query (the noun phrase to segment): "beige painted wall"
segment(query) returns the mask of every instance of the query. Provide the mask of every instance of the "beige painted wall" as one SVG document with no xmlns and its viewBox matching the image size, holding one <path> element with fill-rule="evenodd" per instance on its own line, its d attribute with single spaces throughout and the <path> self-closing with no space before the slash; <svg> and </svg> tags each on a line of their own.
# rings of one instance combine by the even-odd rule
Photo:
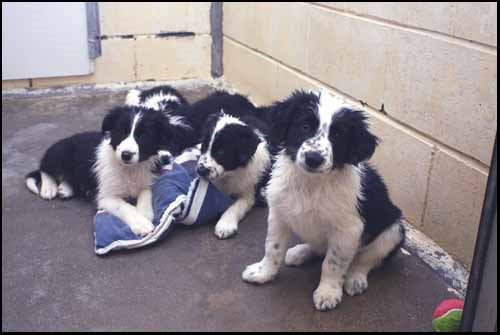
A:
<svg viewBox="0 0 500 335">
<path fill-rule="evenodd" d="M 36 78 L 31 80 L 31 87 L 40 88 L 65 85 L 125 82 L 152 80 L 170 80 L 199 78 L 206 79 L 210 78 L 210 59 L 211 41 L 209 15 L 210 3 L 178 2 L 163 3 L 147 2 L 121 2 L 113 3 L 99 2 L 99 9 L 101 34 L 108 38 L 101 41 L 103 55 L 95 60 L 95 73 L 91 75 L 53 78 Z M 30 87 L 30 79 L 2 81 L 2 90 Z M 161 32 L 180 32 L 195 32 L 193 37 L 173 37 L 161 38 L 154 36 Z M 123 35 L 133 35 L 131 39 L 122 38 Z"/>
<path fill-rule="evenodd" d="M 283 98 L 293 89 L 324 86 L 354 102 L 363 101 L 372 116 L 373 130 L 383 141 L 373 159 L 388 183 L 391 195 L 404 212 L 409 222 L 422 230 L 465 264 L 471 263 L 496 128 L 497 114 L 497 3 L 353 3 L 331 2 L 327 3 L 224 3 L 224 77 L 236 88 L 249 94 L 256 103 L 266 103 Z"/>
</svg>

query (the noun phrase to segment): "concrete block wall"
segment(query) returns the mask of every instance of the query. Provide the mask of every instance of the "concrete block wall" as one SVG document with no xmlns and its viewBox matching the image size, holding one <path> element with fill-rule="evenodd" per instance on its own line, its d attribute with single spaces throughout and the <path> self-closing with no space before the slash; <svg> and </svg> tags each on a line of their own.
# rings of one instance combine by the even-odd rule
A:
<svg viewBox="0 0 500 335">
<path fill-rule="evenodd" d="M 478 226 L 496 129 L 497 113 L 497 3 L 364 3 L 318 2 L 314 3 L 224 3 L 223 31 L 224 35 L 224 77 L 234 87 L 249 94 L 255 102 L 263 104 L 283 98 L 296 88 L 325 87 L 353 102 L 363 105 L 372 117 L 372 129 L 382 139 L 382 143 L 372 160 L 386 179 L 392 197 L 404 211 L 408 221 L 428 235 L 465 265 L 470 265 Z"/>
<path fill-rule="evenodd" d="M 79 84 L 91 84 L 159 80 L 202 79 L 209 79 L 211 59 L 210 55 L 212 39 L 210 33 L 210 3 L 178 2 L 159 3 L 153 2 L 99 2 L 99 8 L 102 55 L 95 60 L 95 71 L 92 75 L 2 81 L 2 90 L 21 88 L 41 88 Z M 162 33 L 179 33 L 177 32 L 190 33 L 177 36 L 157 36 Z"/>
</svg>

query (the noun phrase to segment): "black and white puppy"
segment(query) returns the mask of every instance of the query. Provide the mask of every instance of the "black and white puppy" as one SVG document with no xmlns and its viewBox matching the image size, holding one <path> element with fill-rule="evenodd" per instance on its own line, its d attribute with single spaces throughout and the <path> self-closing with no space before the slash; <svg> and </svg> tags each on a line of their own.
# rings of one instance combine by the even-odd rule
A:
<svg viewBox="0 0 500 335">
<path fill-rule="evenodd" d="M 263 179 L 270 165 L 271 158 L 266 137 L 269 128 L 263 117 L 265 112 L 257 108 L 244 96 L 237 94 L 231 94 L 224 92 L 216 92 L 216 93 L 196 103 L 190 113 L 193 125 L 202 129 L 201 145 L 201 155 L 198 162 L 197 173 L 212 183 L 222 192 L 237 199 L 223 214 L 217 223 L 215 229 L 215 234 L 218 238 L 223 239 L 233 236 L 237 231 L 239 223 L 245 215 L 254 205 Z"/>
<path fill-rule="evenodd" d="M 157 152 L 162 147 L 174 152 L 180 152 L 184 144 L 178 140 L 184 138 L 184 129 L 171 120 L 168 115 L 149 108 L 127 106 L 113 108 L 103 119 L 101 132 L 85 132 L 61 140 L 52 145 L 43 156 L 39 169 L 28 174 L 26 178 L 26 184 L 29 190 L 48 200 L 58 197 L 67 198 L 74 196 L 96 199 L 98 208 L 103 209 L 116 216 L 128 225 L 135 234 L 143 236 L 155 229 L 152 223 L 153 215 L 151 192 L 151 187 L 159 165 Z M 137 205 L 133 206 L 125 200 L 129 198 L 137 198 Z"/>
<path fill-rule="evenodd" d="M 368 288 L 367 274 L 376 266 L 396 251 L 403 242 L 405 234 L 402 224 L 402 213 L 390 200 L 385 184 L 376 171 L 366 162 L 374 153 L 378 140 L 369 130 L 365 114 L 344 104 L 341 99 L 331 96 L 325 89 L 318 92 L 296 91 L 287 99 L 274 105 L 270 113 L 271 124 L 271 139 L 282 148 L 273 167 L 267 190 L 267 198 L 269 207 L 268 230 L 265 245 L 265 256 L 260 262 L 249 266 L 242 272 L 242 278 L 249 283 L 266 283 L 274 278 L 282 261 L 291 266 L 298 266 L 314 256 L 324 256 L 320 283 L 313 295 L 314 306 L 319 310 L 334 309 L 342 299 L 343 289 L 350 295 L 360 294 Z M 287 245 L 293 232 L 304 242 L 287 250 Z"/>
</svg>

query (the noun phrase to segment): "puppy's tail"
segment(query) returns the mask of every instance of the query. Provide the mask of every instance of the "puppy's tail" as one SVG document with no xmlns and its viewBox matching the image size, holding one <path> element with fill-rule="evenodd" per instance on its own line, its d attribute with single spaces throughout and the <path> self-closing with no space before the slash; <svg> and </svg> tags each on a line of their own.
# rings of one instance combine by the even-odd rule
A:
<svg viewBox="0 0 500 335">
<path fill-rule="evenodd" d="M 41 177 L 41 173 L 39 170 L 35 170 L 26 175 L 26 185 L 29 190 L 34 193 L 38 195 L 40 194 Z"/>
<path fill-rule="evenodd" d="M 140 91 L 136 89 L 132 89 L 127 93 L 125 104 L 129 106 L 140 106 L 140 99 L 141 91 Z"/>
</svg>

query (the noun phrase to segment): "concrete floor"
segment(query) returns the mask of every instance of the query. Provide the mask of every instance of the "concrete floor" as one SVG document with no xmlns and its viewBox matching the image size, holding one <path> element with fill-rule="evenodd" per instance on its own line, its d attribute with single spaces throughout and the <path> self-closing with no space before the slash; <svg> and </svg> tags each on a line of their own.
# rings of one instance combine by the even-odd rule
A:
<svg viewBox="0 0 500 335">
<path fill-rule="evenodd" d="M 100 129 L 100 122 L 107 109 L 123 101 L 125 93 L 89 91 L 76 94 L 36 97 L 2 97 L 2 331 L 95 331 L 100 330 L 187 331 L 431 331 L 432 311 L 441 300 L 452 296 L 444 282 L 419 259 L 400 253 L 389 264 L 369 275 L 369 290 L 357 297 L 346 297 L 335 311 L 318 312 L 313 309 L 312 293 L 319 281 L 321 262 L 317 261 L 300 268 L 283 268 L 274 282 L 263 286 L 248 285 L 241 280 L 241 273 L 245 266 L 261 259 L 266 231 L 266 209 L 254 209 L 241 224 L 238 236 L 221 242 L 213 234 L 214 225 L 176 229 L 163 241 L 145 249 L 114 253 L 100 258 L 94 254 L 94 246 L 92 220 L 95 210 L 92 204 L 78 200 L 62 201 L 45 201 L 31 194 L 24 185 L 24 175 L 35 168 L 44 150 L 56 140 L 79 131 Z M 190 102 L 206 95 L 211 89 L 204 88 L 184 91 Z"/>
</svg>

